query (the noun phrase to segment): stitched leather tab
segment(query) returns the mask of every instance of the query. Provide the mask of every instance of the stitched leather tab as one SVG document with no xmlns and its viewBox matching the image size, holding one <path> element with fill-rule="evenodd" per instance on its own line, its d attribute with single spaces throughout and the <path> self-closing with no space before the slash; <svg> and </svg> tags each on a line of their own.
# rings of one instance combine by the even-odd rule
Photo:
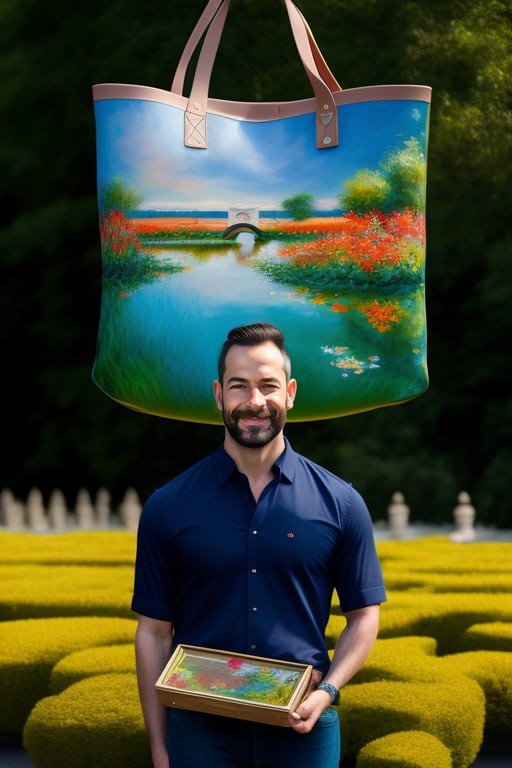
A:
<svg viewBox="0 0 512 768">
<path fill-rule="evenodd" d="M 324 149 L 338 146 L 338 125 L 337 112 L 333 111 L 322 113 L 317 113 L 317 149 Z"/>
<path fill-rule="evenodd" d="M 207 149 L 206 121 L 206 116 L 203 114 L 197 114 L 187 110 L 185 113 L 184 129 L 185 133 L 184 138 L 184 145 L 190 147 L 194 148 Z"/>
</svg>

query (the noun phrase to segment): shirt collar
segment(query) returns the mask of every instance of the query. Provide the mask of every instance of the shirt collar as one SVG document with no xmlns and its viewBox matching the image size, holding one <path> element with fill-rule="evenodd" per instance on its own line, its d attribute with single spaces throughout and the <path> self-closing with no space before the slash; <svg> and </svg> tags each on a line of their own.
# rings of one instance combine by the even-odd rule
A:
<svg viewBox="0 0 512 768">
<path fill-rule="evenodd" d="M 285 449 L 273 465 L 277 473 L 284 479 L 290 483 L 292 483 L 296 472 L 298 457 L 286 437 L 284 437 Z M 225 484 L 237 470 L 236 464 L 225 450 L 222 443 L 214 454 L 215 466 L 218 478 L 221 485 Z"/>
</svg>

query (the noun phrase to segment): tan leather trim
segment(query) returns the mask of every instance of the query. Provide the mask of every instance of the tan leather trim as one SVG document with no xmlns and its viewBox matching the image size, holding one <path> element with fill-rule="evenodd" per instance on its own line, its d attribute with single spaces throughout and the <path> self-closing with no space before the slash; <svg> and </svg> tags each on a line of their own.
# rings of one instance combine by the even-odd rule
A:
<svg viewBox="0 0 512 768">
<path fill-rule="evenodd" d="M 304 100 L 279 102 L 238 102 L 209 98 L 206 112 L 252 122 L 262 122 L 316 112 L 317 106 L 317 99 L 313 97 Z M 395 100 L 431 102 L 431 86 L 403 84 L 370 86 L 348 89 L 333 93 L 336 106 L 372 101 Z M 188 98 L 158 88 L 128 84 L 106 83 L 93 85 L 93 99 L 98 101 L 109 99 L 129 99 L 161 103 L 176 107 L 185 112 L 189 102 Z"/>
</svg>

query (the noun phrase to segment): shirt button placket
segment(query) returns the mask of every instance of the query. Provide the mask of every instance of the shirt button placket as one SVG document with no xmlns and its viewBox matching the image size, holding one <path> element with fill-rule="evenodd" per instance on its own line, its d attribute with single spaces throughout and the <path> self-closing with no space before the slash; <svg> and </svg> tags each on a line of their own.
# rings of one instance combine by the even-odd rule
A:
<svg viewBox="0 0 512 768">
<path fill-rule="evenodd" d="M 250 578 L 249 583 L 249 605 L 251 605 L 252 599 L 254 595 L 255 588 L 254 584 Z M 250 617 L 255 618 L 258 611 L 258 607 L 256 605 L 252 605 L 250 609 Z M 249 621 L 249 629 L 250 627 L 249 636 L 254 640 L 255 635 L 253 623 L 250 619 Z M 249 645 L 251 651 L 255 651 L 257 647 L 256 643 L 250 640 Z M 250 576 L 251 577 L 257 574 L 257 568 L 253 567 L 250 570 Z M 251 533 L 254 538 L 258 535 L 258 531 L 254 528 Z M 250 558 L 253 553 L 251 551 Z"/>
</svg>

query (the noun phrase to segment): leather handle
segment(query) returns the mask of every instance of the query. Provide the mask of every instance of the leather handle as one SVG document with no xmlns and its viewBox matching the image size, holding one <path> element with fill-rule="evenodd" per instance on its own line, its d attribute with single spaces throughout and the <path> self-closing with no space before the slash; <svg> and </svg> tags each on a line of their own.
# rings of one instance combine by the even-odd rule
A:
<svg viewBox="0 0 512 768">
<path fill-rule="evenodd" d="M 185 76 L 191 58 L 202 37 L 206 32 L 197 64 L 185 117 L 185 145 L 196 148 L 207 148 L 207 133 L 206 116 L 210 78 L 231 0 L 209 0 L 186 45 L 177 67 L 171 90 L 182 96 Z M 303 15 L 291 0 L 284 0 L 297 50 L 317 100 L 317 113 L 316 124 L 317 148 L 326 148 L 338 145 L 338 123 L 336 106 L 332 91 L 341 91 L 340 87 L 327 65 L 319 49 L 309 26 Z"/>
<path fill-rule="evenodd" d="M 171 86 L 171 92 L 183 95 L 185 77 L 193 54 L 217 12 L 226 0 L 209 0 L 194 28 L 180 57 Z M 341 91 L 342 88 L 329 68 L 320 50 L 309 25 L 301 11 L 297 7 L 308 35 L 309 45 L 320 75 L 333 91 Z"/>
</svg>

